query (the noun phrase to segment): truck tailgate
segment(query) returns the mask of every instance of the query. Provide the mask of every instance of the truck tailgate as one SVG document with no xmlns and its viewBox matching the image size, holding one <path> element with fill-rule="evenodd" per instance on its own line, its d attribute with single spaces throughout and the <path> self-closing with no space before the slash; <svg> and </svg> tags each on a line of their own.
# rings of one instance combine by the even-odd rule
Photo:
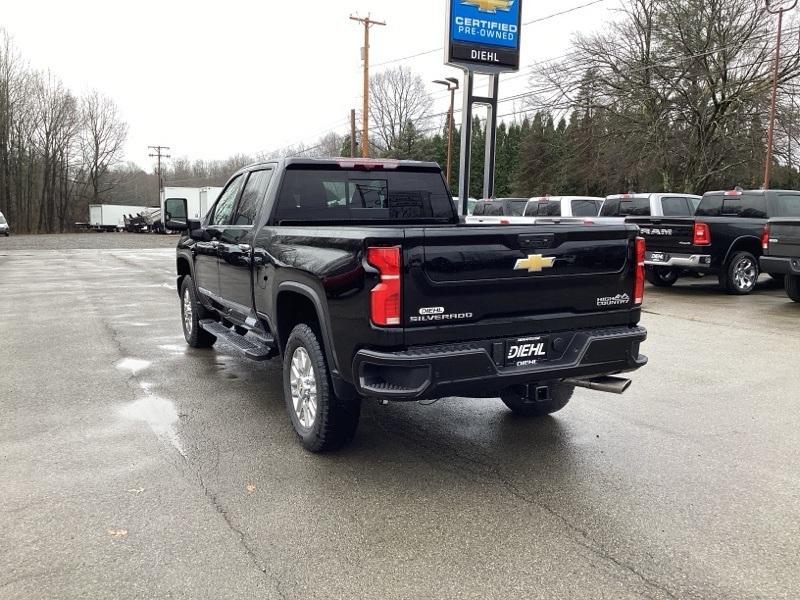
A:
<svg viewBox="0 0 800 600">
<path fill-rule="evenodd" d="M 790 218 L 772 219 L 769 224 L 770 228 L 770 241 L 768 254 L 772 256 L 796 258 L 800 258 L 800 219 Z"/>
<path fill-rule="evenodd" d="M 535 226 L 473 226 L 453 228 L 428 228 L 407 233 L 406 245 L 408 276 L 404 284 L 403 317 L 407 335 L 413 335 L 413 328 L 437 327 L 440 333 L 449 326 L 464 329 L 452 339 L 473 339 L 515 331 L 521 336 L 537 328 L 524 320 L 537 320 L 540 327 L 555 328 L 557 319 L 610 311 L 628 312 L 635 308 L 633 301 L 635 270 L 634 260 L 636 229 L 630 226 L 555 225 Z M 625 313 L 616 324 L 628 323 L 629 319 Z M 501 327 L 516 322 L 518 329 Z"/>
<path fill-rule="evenodd" d="M 642 236 L 646 239 L 647 252 L 661 252 L 686 253 L 693 246 L 693 239 L 695 219 L 690 217 L 632 217 L 625 219 L 627 223 L 639 226 Z"/>
</svg>

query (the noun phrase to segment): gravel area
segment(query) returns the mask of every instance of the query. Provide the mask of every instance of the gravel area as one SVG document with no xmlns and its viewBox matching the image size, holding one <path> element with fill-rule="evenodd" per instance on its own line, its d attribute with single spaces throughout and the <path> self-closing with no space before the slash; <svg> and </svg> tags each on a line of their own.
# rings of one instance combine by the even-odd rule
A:
<svg viewBox="0 0 800 600">
<path fill-rule="evenodd" d="M 51 250 L 74 249 L 138 249 L 176 247 L 178 239 L 178 235 L 159 235 L 120 233 L 79 233 L 75 234 L 16 235 L 8 237 L 0 237 L 0 254 L 5 250 Z"/>
</svg>

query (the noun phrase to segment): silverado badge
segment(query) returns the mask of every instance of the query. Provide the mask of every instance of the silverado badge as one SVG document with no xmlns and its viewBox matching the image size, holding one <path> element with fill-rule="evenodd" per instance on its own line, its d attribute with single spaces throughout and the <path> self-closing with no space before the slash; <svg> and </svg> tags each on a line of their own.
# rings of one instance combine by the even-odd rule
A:
<svg viewBox="0 0 800 600">
<path fill-rule="evenodd" d="M 530 273 L 537 272 L 541 272 L 546 268 L 551 268 L 555 265 L 556 257 L 544 257 L 541 255 L 530 255 L 525 259 L 517 260 L 514 270 L 526 270 Z"/>
<path fill-rule="evenodd" d="M 496 13 L 498 10 L 509 11 L 515 0 L 462 0 L 462 4 L 477 7 L 480 12 L 492 13 Z"/>
</svg>

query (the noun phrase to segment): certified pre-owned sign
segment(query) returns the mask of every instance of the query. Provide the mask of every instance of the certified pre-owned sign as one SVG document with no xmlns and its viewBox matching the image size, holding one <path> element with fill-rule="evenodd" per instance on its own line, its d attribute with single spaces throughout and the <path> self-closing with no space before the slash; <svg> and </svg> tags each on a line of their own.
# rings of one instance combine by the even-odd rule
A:
<svg viewBox="0 0 800 600">
<path fill-rule="evenodd" d="M 519 70 L 520 54 L 521 5 L 522 0 L 449 0 L 448 51 L 447 62 L 452 65 L 464 67 L 477 72 L 494 73 L 515 71 Z"/>
</svg>

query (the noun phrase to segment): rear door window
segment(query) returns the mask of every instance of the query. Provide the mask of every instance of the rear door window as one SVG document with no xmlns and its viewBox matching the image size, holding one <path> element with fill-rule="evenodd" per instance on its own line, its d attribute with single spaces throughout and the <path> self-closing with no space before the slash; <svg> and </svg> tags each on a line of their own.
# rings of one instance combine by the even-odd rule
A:
<svg viewBox="0 0 800 600">
<path fill-rule="evenodd" d="M 678 217 L 691 216 L 694 212 L 691 208 L 686 198 L 682 197 L 665 197 L 661 200 L 663 215 L 669 217 Z"/>
</svg>

